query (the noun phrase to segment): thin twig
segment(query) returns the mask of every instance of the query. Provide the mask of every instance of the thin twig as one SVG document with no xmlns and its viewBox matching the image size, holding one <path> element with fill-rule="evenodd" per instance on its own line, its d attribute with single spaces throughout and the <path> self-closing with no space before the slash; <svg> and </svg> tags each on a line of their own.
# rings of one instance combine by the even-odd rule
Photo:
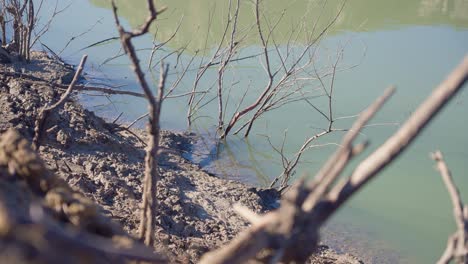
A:
<svg viewBox="0 0 468 264">
<path fill-rule="evenodd" d="M 131 62 L 132 68 L 148 102 L 149 114 L 149 123 L 148 127 L 149 141 L 146 149 L 145 164 L 145 176 L 143 182 L 143 195 L 141 220 L 138 234 L 140 239 L 148 246 L 153 246 L 155 238 L 155 227 L 157 204 L 156 198 L 157 191 L 156 189 L 159 178 L 158 165 L 158 159 L 159 137 L 160 128 L 159 120 L 164 88 L 168 67 L 164 68 L 164 64 L 161 62 L 161 71 L 158 99 L 154 95 L 147 81 L 134 47 L 132 43 L 132 39 L 147 33 L 151 24 L 157 17 L 161 11 L 157 11 L 152 0 L 147 0 L 148 16 L 143 25 L 132 31 L 126 31 L 121 24 L 117 11 L 117 7 L 114 0 L 111 1 L 116 26 L 118 30 L 122 46 L 127 54 Z"/>
<path fill-rule="evenodd" d="M 468 261 L 468 218 L 464 214 L 464 204 L 461 198 L 459 191 L 454 182 L 449 169 L 445 162 L 441 151 L 437 151 L 431 154 L 432 159 L 436 162 L 437 168 L 440 173 L 449 193 L 453 207 L 454 218 L 458 229 L 448 240 L 446 249 L 437 263 L 440 264 L 447 264 L 454 259 L 457 264 L 466 264 Z"/>
<path fill-rule="evenodd" d="M 459 91 L 468 78 L 468 55 L 460 66 L 441 84 L 391 138 L 366 159 L 358 165 L 350 177 L 346 180 L 339 182 L 328 191 L 330 186 L 341 172 L 352 156 L 361 152 L 365 145 L 352 146 L 351 142 L 359 134 L 359 130 L 378 109 L 389 95 L 391 90 L 363 113 L 344 138 L 342 146 L 330 160 L 338 162 L 335 168 L 327 163 L 320 171 L 326 174 L 322 177 L 320 173 L 317 178 L 323 180 L 309 189 L 304 184 L 305 180 L 301 180 L 282 198 L 281 205 L 278 209 L 257 217 L 244 209 L 241 214 L 255 220 L 255 223 L 235 239 L 218 249 L 205 254 L 201 259 L 201 263 L 243 263 L 254 257 L 265 260 L 281 255 L 280 262 L 289 263 L 304 263 L 316 248 L 319 239 L 318 235 L 319 229 L 339 207 L 341 207 L 348 198 L 355 194 L 380 171 L 406 149 L 421 131 L 453 96 Z M 468 211 L 463 213 L 468 215 Z"/>
<path fill-rule="evenodd" d="M 35 122 L 34 135 L 32 145 L 35 150 L 38 150 L 41 144 L 42 135 L 45 128 L 45 124 L 47 117 L 49 113 L 55 110 L 62 105 L 66 101 L 73 90 L 75 85 L 78 81 L 82 72 L 87 59 L 87 55 L 84 55 L 82 58 L 73 78 L 71 83 L 69 84 L 68 88 L 58 101 L 54 104 L 50 106 L 46 106 L 42 108 L 38 115 Z"/>
</svg>

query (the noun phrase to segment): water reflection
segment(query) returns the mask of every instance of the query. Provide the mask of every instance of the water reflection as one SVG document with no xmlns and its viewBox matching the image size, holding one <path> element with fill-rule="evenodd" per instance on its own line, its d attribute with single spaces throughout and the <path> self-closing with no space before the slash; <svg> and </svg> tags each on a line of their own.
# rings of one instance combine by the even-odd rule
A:
<svg viewBox="0 0 468 264">
<path fill-rule="evenodd" d="M 420 8 L 419 6 L 418 11 L 418 15 L 424 17 L 436 16 L 439 14 L 443 15 L 455 20 L 466 20 L 468 8 L 468 1 L 460 0 L 421 0 Z M 465 24 L 461 26 L 466 26 Z"/>
<path fill-rule="evenodd" d="M 187 154 L 187 158 L 197 163 L 207 171 L 221 178 L 225 178 L 249 183 L 256 186 L 268 186 L 271 180 L 268 172 L 263 169 L 264 164 L 267 162 L 272 166 L 280 167 L 278 161 L 271 156 L 268 149 L 263 148 L 255 143 L 251 144 L 248 139 L 246 141 L 242 138 L 234 136 L 226 142 L 220 142 L 217 135 L 212 133 L 205 128 L 199 127 L 194 127 L 193 129 L 199 137 L 190 154 Z M 237 159 L 238 153 L 245 153 L 246 158 L 242 160 Z M 246 177 L 246 175 L 255 175 L 252 177 Z"/>
<path fill-rule="evenodd" d="M 456 28 L 468 28 L 468 1 L 464 0 L 394 0 L 390 1 L 376 0 L 353 0 L 347 2 L 345 8 L 329 34 L 335 34 L 345 31 L 377 31 L 407 26 L 446 25 Z M 228 1 L 204 0 L 166 0 L 158 2 L 160 6 L 167 6 L 169 10 L 162 14 L 157 24 L 151 31 L 156 32 L 160 41 L 167 39 L 172 35 L 178 24 L 182 23 L 179 33 L 169 44 L 174 47 L 179 47 L 190 42 L 190 49 L 195 50 L 204 48 L 206 38 L 208 46 L 214 45 L 220 39 L 224 29 Z M 318 19 L 318 26 L 317 30 L 326 26 L 332 17 L 336 15 L 344 0 L 298 0 L 294 1 L 270 0 L 263 3 L 266 17 L 275 18 L 279 17 L 283 10 L 287 10 L 278 27 L 276 39 L 280 43 L 287 41 L 290 32 L 294 26 L 304 23 L 311 29 Z M 146 17 L 146 0 L 117 0 L 120 15 L 127 19 L 132 26 L 140 25 Z M 254 18 L 251 1 L 241 1 L 240 19 L 241 27 L 245 29 L 254 24 Z M 90 0 L 95 6 L 109 8 L 109 0 Z M 248 42 L 253 43 L 258 39 L 253 37 Z"/>
</svg>

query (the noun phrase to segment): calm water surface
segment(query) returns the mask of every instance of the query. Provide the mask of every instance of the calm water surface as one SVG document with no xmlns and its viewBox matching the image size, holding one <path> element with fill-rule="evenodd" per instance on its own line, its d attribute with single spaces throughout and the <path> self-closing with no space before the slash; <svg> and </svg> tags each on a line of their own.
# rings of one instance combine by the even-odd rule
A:
<svg viewBox="0 0 468 264">
<path fill-rule="evenodd" d="M 334 103 L 336 116 L 356 115 L 382 92 L 385 87 L 394 84 L 398 89 L 397 93 L 374 121 L 377 126 L 367 128 L 360 139 L 370 139 L 374 148 L 391 135 L 416 107 L 461 59 L 468 50 L 468 0 L 397 0 L 393 1 L 349 0 L 334 26 L 320 43 L 317 52 L 317 64 L 326 65 L 339 49 L 344 48 L 341 68 L 356 67 L 338 72 L 335 86 L 336 92 Z M 457 96 L 429 127 L 411 148 L 354 198 L 332 221 L 337 226 L 325 240 L 337 246 L 344 243 L 354 245 L 343 250 L 361 254 L 368 253 L 369 262 L 433 263 L 444 250 L 447 236 L 455 230 L 450 202 L 444 186 L 429 157 L 429 152 L 439 149 L 443 151 L 464 199 L 468 202 L 468 104 L 468 90 Z M 206 136 L 193 158 L 218 175 L 264 186 L 282 171 L 278 156 L 274 153 L 263 135 L 268 135 L 275 144 L 281 143 L 284 130 L 288 130 L 286 152 L 291 154 L 303 144 L 304 138 L 318 132 L 317 128 L 325 125 L 320 116 L 302 103 L 296 103 L 266 115 L 255 127 L 255 131 L 248 140 L 233 135 L 217 151 L 213 151 L 213 127 L 216 123 L 216 104 L 207 106 L 192 129 Z M 69 62 L 76 63 L 83 53 L 90 54 L 89 79 L 96 83 L 127 84 L 126 89 L 137 89 L 125 58 L 119 58 L 105 63 L 107 59 L 121 52 L 118 41 L 111 41 L 83 50 L 86 46 L 117 35 L 107 1 L 102 0 L 74 1 L 69 8 L 57 17 L 49 32 L 43 39 L 44 44 L 59 52 L 70 38 L 92 29 L 72 42 L 61 55 Z M 172 65 L 184 65 L 197 51 L 208 56 L 223 32 L 223 18 L 227 11 L 226 1 L 204 0 L 167 0 L 162 2 L 168 9 L 160 18 L 158 29 L 152 28 L 158 42 L 168 38 L 180 22 L 179 34 L 165 47 L 165 53 L 187 45 L 187 52 L 176 61 L 175 57 L 166 59 Z M 342 1 L 289 1 L 271 0 L 266 3 L 266 16 L 273 18 L 286 11 L 275 36 L 279 45 L 286 43 L 290 30 L 301 21 L 315 21 L 319 18 L 318 28 L 323 27 L 340 9 Z M 84 96 L 83 100 L 87 106 L 110 118 L 124 112 L 123 121 L 130 121 L 146 112 L 145 101 L 133 98 Z M 263 72 L 257 58 L 233 64 L 226 78 L 227 82 L 235 83 L 232 90 L 232 98 L 240 98 L 247 86 L 254 91 L 264 86 Z M 167 100 L 164 105 L 162 127 L 170 129 L 187 129 L 185 116 L 187 98 Z M 120 12 L 127 26 L 137 26 L 146 17 L 144 1 L 119 0 Z M 304 158 L 297 174 L 305 172 L 313 175 L 335 147 L 330 146 L 311 150 Z M 246 28 L 253 23 L 254 19 L 249 1 L 242 1 L 240 26 Z M 256 37 L 248 37 L 241 51 L 243 55 L 255 54 L 260 50 Z M 196 71 L 190 71 L 179 88 L 182 93 L 190 88 Z M 136 44 L 141 48 L 151 48 L 152 36 L 139 38 Z M 208 86 L 215 80 L 217 68 L 208 72 L 202 84 Z M 335 134 L 317 143 L 338 142 L 341 134 Z M 352 120 L 341 120 L 335 126 L 342 128 L 349 127 Z M 141 55 L 145 64 L 149 54 L 143 51 Z M 246 101 L 254 99 L 253 95 L 248 94 Z M 299 38 L 296 44 L 300 46 L 303 39 Z M 177 77 L 174 73 L 168 83 Z M 204 59 L 200 54 L 195 61 Z M 204 155 L 211 151 L 215 156 Z"/>
</svg>

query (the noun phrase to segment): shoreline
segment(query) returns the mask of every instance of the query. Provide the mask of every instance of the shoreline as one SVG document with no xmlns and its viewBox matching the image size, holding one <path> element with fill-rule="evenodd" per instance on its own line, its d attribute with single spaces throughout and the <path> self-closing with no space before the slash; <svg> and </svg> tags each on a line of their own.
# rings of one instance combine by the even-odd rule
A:
<svg viewBox="0 0 468 264">
<path fill-rule="evenodd" d="M 39 150 L 40 156 L 50 170 L 62 179 L 74 190 L 82 194 L 100 207 L 104 215 L 118 224 L 130 235 L 136 233 L 139 221 L 139 206 L 142 188 L 144 145 L 138 138 L 145 140 L 145 133 L 137 129 L 132 129 L 131 133 L 114 124 L 107 122 L 86 109 L 73 97 L 63 107 L 48 118 L 47 133 Z M 257 213 L 263 213 L 275 208 L 274 204 L 279 197 L 275 190 L 263 190 L 235 181 L 217 178 L 204 171 L 197 165 L 185 159 L 182 153 L 189 152 L 195 140 L 194 134 L 161 131 L 161 144 L 163 148 L 159 160 L 159 167 L 162 177 L 158 185 L 157 250 L 167 255 L 171 262 L 192 263 L 199 259 L 202 254 L 231 239 L 243 229 L 247 227 L 247 223 L 232 210 L 232 205 L 239 202 Z M 20 77 L 2 76 L 0 92 L 2 96 L 0 100 L 0 134 L 13 127 L 24 137 L 30 141 L 33 135 L 34 123 L 37 113 L 46 103 L 58 99 L 62 91 L 40 82 L 24 78 Z M 0 64 L 2 70 L 27 74 L 48 80 L 52 83 L 67 84 L 67 76 L 73 75 L 73 71 L 40 52 L 34 52 L 31 63 Z M 325 246 L 321 246 L 318 254 L 312 257 L 311 263 L 362 263 L 356 258 L 346 254 L 339 255 Z"/>
</svg>

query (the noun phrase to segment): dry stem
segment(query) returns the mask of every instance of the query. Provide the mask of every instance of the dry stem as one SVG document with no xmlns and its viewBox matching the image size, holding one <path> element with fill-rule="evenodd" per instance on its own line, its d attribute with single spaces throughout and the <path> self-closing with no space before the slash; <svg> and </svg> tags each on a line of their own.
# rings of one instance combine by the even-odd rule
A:
<svg viewBox="0 0 468 264">
<path fill-rule="evenodd" d="M 454 259 L 457 264 L 468 264 L 468 206 L 463 204 L 458 189 L 454 183 L 449 169 L 445 162 L 441 151 L 437 151 L 431 155 L 433 160 L 436 162 L 437 168 L 440 173 L 449 193 L 452 202 L 455 221 L 458 229 L 454 234 L 449 237 L 446 249 L 437 263 L 440 264 L 447 264 Z M 466 214 L 463 213 L 465 209 Z"/>
<path fill-rule="evenodd" d="M 50 106 L 46 106 L 40 110 L 35 122 L 34 135 L 32 144 L 34 149 L 38 150 L 41 144 L 42 135 L 45 128 L 46 119 L 50 112 L 54 111 L 59 107 L 64 104 L 72 92 L 82 72 L 87 59 L 87 55 L 84 55 L 81 60 L 79 65 L 76 71 L 72 81 L 65 92 L 58 101 L 54 104 Z"/>
<path fill-rule="evenodd" d="M 279 260 L 285 263 L 302 263 L 312 254 L 317 245 L 319 229 L 338 208 L 342 206 L 344 202 L 358 191 L 380 171 L 402 153 L 433 118 L 461 88 L 468 78 L 468 55 L 464 60 L 450 75 L 421 105 L 400 129 L 386 142 L 366 159 L 360 163 L 349 178 L 330 187 L 353 156 L 362 151 L 364 145 L 353 146 L 352 143 L 363 126 L 380 108 L 393 91 L 389 90 L 360 116 L 353 126 L 344 137 L 342 147 L 325 165 L 311 184 L 305 187 L 304 180 L 298 181 L 290 191 L 283 197 L 280 208 L 261 216 L 248 212 L 245 208 L 240 211 L 252 222 L 252 226 L 226 245 L 203 256 L 200 263 L 242 263 L 257 256 L 257 260 L 264 262 L 272 260 Z M 256 255 L 262 250 L 262 255 Z"/>
<path fill-rule="evenodd" d="M 157 11 L 152 0 L 147 0 L 149 14 L 144 24 L 132 31 L 126 31 L 121 24 L 117 12 L 117 8 L 114 1 L 112 1 L 113 12 L 117 28 L 119 33 L 122 46 L 130 59 L 133 70 L 148 102 L 149 122 L 148 128 L 149 140 L 146 150 L 145 163 L 145 176 L 143 182 L 144 186 L 143 195 L 141 220 L 139 230 L 139 238 L 147 245 L 152 246 L 154 242 L 155 232 L 155 225 L 157 205 L 157 182 L 159 178 L 158 163 L 159 134 L 160 130 L 159 120 L 165 82 L 169 68 L 164 66 L 161 62 L 160 81 L 158 91 L 158 98 L 155 97 L 147 81 L 134 47 L 132 43 L 132 39 L 147 33 L 152 23 L 162 11 Z"/>
</svg>

